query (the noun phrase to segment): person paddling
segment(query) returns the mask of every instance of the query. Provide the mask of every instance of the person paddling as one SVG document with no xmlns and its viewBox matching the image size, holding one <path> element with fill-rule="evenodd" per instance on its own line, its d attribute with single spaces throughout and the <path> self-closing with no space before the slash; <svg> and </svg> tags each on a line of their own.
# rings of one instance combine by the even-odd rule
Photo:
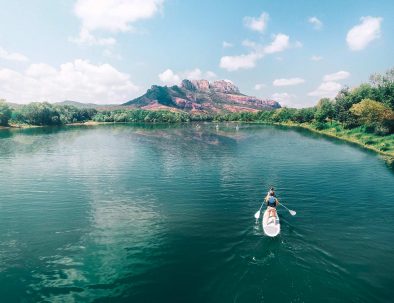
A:
<svg viewBox="0 0 394 303">
<path fill-rule="evenodd" d="M 266 201 L 269 197 L 271 192 L 274 193 L 274 197 L 276 197 L 274 187 L 270 187 L 269 191 L 268 191 L 265 199 Z"/>
<path fill-rule="evenodd" d="M 279 204 L 279 202 L 277 198 L 275 197 L 275 193 L 273 188 L 271 188 L 267 195 L 265 199 L 265 201 L 267 205 L 268 215 L 269 217 L 272 216 L 276 217 L 276 208 Z"/>
</svg>

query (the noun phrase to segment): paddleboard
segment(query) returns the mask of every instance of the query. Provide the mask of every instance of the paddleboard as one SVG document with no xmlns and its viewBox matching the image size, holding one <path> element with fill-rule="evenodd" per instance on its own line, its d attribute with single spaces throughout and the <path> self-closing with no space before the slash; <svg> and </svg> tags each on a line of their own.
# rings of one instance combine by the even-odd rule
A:
<svg viewBox="0 0 394 303">
<path fill-rule="evenodd" d="M 263 228 L 265 234 L 270 237 L 274 237 L 278 235 L 280 232 L 280 224 L 278 215 L 276 212 L 276 217 L 270 216 L 272 217 L 268 217 L 268 212 L 266 209 L 263 216 L 262 224 Z"/>
</svg>

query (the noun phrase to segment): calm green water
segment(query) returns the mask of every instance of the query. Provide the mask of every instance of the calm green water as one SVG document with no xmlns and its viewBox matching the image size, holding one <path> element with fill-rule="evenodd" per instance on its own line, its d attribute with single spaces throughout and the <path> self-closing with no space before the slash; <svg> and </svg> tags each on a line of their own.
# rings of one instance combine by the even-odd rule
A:
<svg viewBox="0 0 394 303">
<path fill-rule="evenodd" d="M 171 126 L 140 126 L 126 125 L 33 129 L 21 131 L 0 131 L 0 302 L 302 302 L 392 302 L 394 291 L 394 174 L 377 155 L 339 141 L 331 140 L 303 131 L 265 126 L 242 125 L 237 132 L 233 124 L 221 125 L 218 132 L 213 124 L 201 124 L 200 129 L 193 125 Z M 270 184 L 275 185 L 279 199 L 298 212 L 294 218 L 284 209 L 279 209 L 282 231 L 277 238 L 265 238 L 260 224 L 256 224 L 253 215 L 259 207 L 264 193 Z"/>
</svg>

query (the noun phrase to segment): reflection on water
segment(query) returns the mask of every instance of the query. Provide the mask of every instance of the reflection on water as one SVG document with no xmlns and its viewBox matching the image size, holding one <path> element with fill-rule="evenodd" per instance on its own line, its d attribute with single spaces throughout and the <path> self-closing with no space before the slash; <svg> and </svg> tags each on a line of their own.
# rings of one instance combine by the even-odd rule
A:
<svg viewBox="0 0 394 303">
<path fill-rule="evenodd" d="M 94 127 L 78 126 L 59 128 L 40 128 L 0 132 L 0 170 L 3 178 L 0 184 L 0 296 L 6 301 L 52 301 L 63 302 L 98 301 L 131 302 L 226 302 L 313 301 L 317 298 L 329 302 L 356 301 L 363 302 L 388 300 L 394 279 L 387 269 L 394 265 L 392 224 L 393 176 L 377 155 L 300 130 L 251 125 L 219 124 L 200 123 L 177 125 L 102 125 Z M 281 201 L 297 211 L 297 217 L 291 217 L 284 209 L 280 210 L 282 233 L 274 239 L 264 237 L 260 223 L 256 224 L 253 215 L 260 205 L 264 191 L 271 184 L 275 185 Z M 379 207 L 370 208 L 372 200 L 379 201 Z"/>
</svg>

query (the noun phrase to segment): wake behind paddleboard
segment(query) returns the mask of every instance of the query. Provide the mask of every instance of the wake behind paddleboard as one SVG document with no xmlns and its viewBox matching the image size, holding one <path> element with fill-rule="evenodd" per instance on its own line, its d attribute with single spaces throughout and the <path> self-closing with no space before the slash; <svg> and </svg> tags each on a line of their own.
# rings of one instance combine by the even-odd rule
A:
<svg viewBox="0 0 394 303">
<path fill-rule="evenodd" d="M 268 217 L 268 212 L 266 209 L 263 216 L 262 224 L 263 228 L 265 234 L 270 237 L 274 237 L 278 235 L 280 232 L 280 224 L 278 214 L 276 214 L 276 217 L 270 216 L 272 217 Z"/>
</svg>

